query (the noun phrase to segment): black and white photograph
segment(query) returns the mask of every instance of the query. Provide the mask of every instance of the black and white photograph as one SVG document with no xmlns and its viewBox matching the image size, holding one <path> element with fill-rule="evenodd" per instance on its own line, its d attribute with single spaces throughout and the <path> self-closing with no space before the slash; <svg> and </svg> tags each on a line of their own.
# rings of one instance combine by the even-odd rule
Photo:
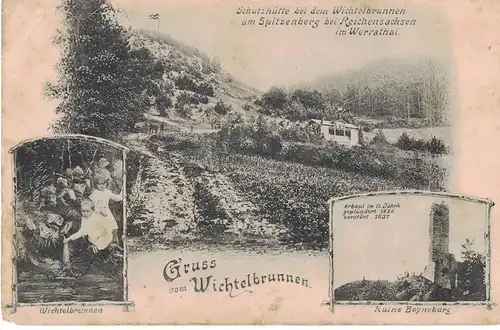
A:
<svg viewBox="0 0 500 330">
<path fill-rule="evenodd" d="M 490 208 L 494 205 L 491 201 L 466 197 L 426 192 L 410 193 L 394 193 L 376 193 L 333 201 L 331 222 L 332 234 L 332 267 L 333 301 L 339 304 L 359 303 L 364 304 L 380 302 L 391 303 L 397 302 L 418 303 L 426 302 L 432 304 L 436 302 L 461 303 L 490 303 L 490 217 Z"/>
<path fill-rule="evenodd" d="M 89 136 L 72 135 L 53 136 L 26 141 L 11 150 L 15 166 L 14 189 L 15 239 L 13 243 L 16 252 L 14 270 L 15 301 L 20 304 L 35 304 L 69 302 L 90 302 L 107 301 L 118 302 L 126 300 L 124 277 L 126 273 L 123 237 L 126 222 L 123 202 L 125 178 L 124 167 L 126 148 L 109 141 Z"/>
<path fill-rule="evenodd" d="M 469 125 L 485 117 L 473 107 L 461 105 L 474 80 L 461 72 L 456 60 L 456 27 L 447 21 L 452 15 L 440 4 L 392 0 L 387 2 L 339 1 L 303 3 L 130 0 L 6 0 L 5 61 L 4 159 L 13 161 L 4 170 L 4 234 L 3 255 L 13 263 L 3 265 L 5 306 L 17 320 L 35 314 L 43 323 L 148 324 L 278 323 L 348 322 L 349 307 L 360 310 L 373 303 L 454 303 L 482 308 L 494 305 L 490 277 L 489 209 L 493 204 L 489 181 L 466 174 L 479 169 L 485 157 L 466 155 L 468 149 L 483 153 L 486 143 L 470 146 L 490 132 L 484 124 Z M 463 120 L 464 111 L 479 113 Z"/>
</svg>

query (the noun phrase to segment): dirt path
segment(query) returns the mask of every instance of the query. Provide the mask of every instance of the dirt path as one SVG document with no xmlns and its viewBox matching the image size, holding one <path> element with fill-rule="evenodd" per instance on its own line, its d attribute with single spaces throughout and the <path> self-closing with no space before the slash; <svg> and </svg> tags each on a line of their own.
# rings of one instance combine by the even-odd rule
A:
<svg viewBox="0 0 500 330">
<path fill-rule="evenodd" d="M 168 125 L 173 126 L 177 128 L 182 132 L 187 133 L 204 134 L 208 134 L 213 133 L 218 131 L 218 129 L 213 129 L 200 125 L 195 124 L 191 126 L 182 124 L 168 119 L 164 117 L 152 115 L 151 114 L 147 114 L 145 115 L 147 119 L 155 121 L 164 123 Z"/>
<path fill-rule="evenodd" d="M 151 229 L 148 234 L 155 242 L 161 243 L 167 241 L 174 241 L 192 239 L 192 231 L 194 224 L 194 216 L 193 212 L 194 208 L 192 197 L 192 188 L 184 174 L 182 173 L 180 157 L 172 153 L 167 160 L 158 158 L 155 154 L 150 152 L 145 145 L 145 141 L 149 135 L 143 134 L 135 134 L 128 137 L 128 144 L 131 149 L 148 156 L 148 161 L 143 167 L 138 175 L 138 179 L 135 183 L 133 191 L 138 191 L 138 197 L 143 206 L 146 211 L 142 221 L 151 225 Z"/>
<path fill-rule="evenodd" d="M 142 204 L 141 218 L 131 219 L 134 223 L 148 229 L 146 234 L 148 242 L 135 242 L 150 244 L 157 247 L 179 243 L 185 243 L 197 241 L 204 241 L 209 238 L 200 236 L 196 226 L 198 222 L 208 223 L 224 221 L 216 214 L 210 214 L 205 208 L 207 202 L 217 204 L 216 208 L 222 210 L 225 219 L 229 219 L 229 223 L 221 240 L 230 244 L 260 243 L 264 244 L 272 242 L 278 244 L 279 233 L 284 229 L 259 218 L 260 210 L 256 205 L 241 195 L 227 176 L 221 173 L 209 171 L 186 159 L 180 154 L 162 150 L 161 144 L 149 150 L 145 141 L 150 137 L 146 134 L 133 134 L 128 137 L 127 145 L 133 150 L 147 156 L 147 161 L 142 161 L 132 191 L 134 203 Z M 200 170 L 195 175 L 188 169 L 194 166 Z M 205 192 L 200 193 L 200 187 Z"/>
</svg>

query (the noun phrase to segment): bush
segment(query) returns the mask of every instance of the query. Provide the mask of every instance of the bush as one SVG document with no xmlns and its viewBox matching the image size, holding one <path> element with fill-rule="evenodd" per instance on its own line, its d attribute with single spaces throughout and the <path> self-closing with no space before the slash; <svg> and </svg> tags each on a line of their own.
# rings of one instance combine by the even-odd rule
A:
<svg viewBox="0 0 500 330">
<path fill-rule="evenodd" d="M 280 136 L 282 137 L 284 141 L 303 142 L 314 142 L 320 140 L 320 135 L 315 131 L 299 126 L 293 126 L 289 127 L 282 128 L 279 132 Z"/>
<path fill-rule="evenodd" d="M 190 118 L 192 113 L 192 109 L 189 106 L 185 105 L 178 109 L 177 110 L 178 114 L 183 117 L 186 118 Z"/>
<path fill-rule="evenodd" d="M 232 107 L 230 105 L 226 105 L 222 100 L 219 100 L 214 107 L 214 111 L 218 114 L 221 115 L 225 115 L 232 111 Z"/>
<path fill-rule="evenodd" d="M 407 133 L 403 133 L 400 137 L 396 143 L 396 146 L 402 150 L 427 151 L 434 155 L 447 154 L 447 149 L 443 141 L 435 137 L 427 141 L 423 139 L 417 139 L 410 137 Z"/>
<path fill-rule="evenodd" d="M 482 301 L 486 299 L 485 274 L 485 256 L 473 250 L 472 247 L 475 241 L 467 239 L 462 246 L 462 256 L 464 261 L 459 266 L 458 272 L 459 280 L 459 285 L 458 289 L 460 293 L 460 300 L 473 301 Z"/>
<path fill-rule="evenodd" d="M 197 86 L 196 91 L 197 93 L 205 96 L 209 96 L 211 97 L 215 96 L 214 90 L 211 84 L 210 84 L 206 82 L 202 82 Z"/>
<path fill-rule="evenodd" d="M 176 78 L 174 82 L 176 87 L 181 90 L 187 90 L 195 92 L 197 88 L 197 86 L 195 82 L 190 78 L 186 75 L 182 75 L 177 78 Z"/>
<path fill-rule="evenodd" d="M 156 106 L 160 114 L 160 116 L 166 116 L 167 114 L 167 109 L 173 106 L 172 101 L 167 95 L 163 94 L 162 94 L 157 97 L 155 102 L 156 104 Z"/>
<path fill-rule="evenodd" d="M 202 180 L 199 180 L 195 183 L 193 196 L 196 209 L 196 224 L 197 228 L 203 236 L 209 235 L 213 237 L 221 236 L 228 229 L 231 222 L 231 219 L 222 206 L 218 197 L 213 194 L 206 186 Z"/>
<path fill-rule="evenodd" d="M 269 134 L 265 139 L 264 143 L 263 144 L 263 153 L 272 157 L 275 157 L 280 154 L 281 151 L 283 147 L 280 136 L 276 134 Z"/>
<path fill-rule="evenodd" d="M 409 137 L 410 136 L 406 133 L 403 133 L 398 140 L 396 144 L 398 147 L 399 148 L 403 150 L 412 150 L 413 144 L 413 139 Z"/>
<path fill-rule="evenodd" d="M 384 134 L 381 129 L 378 129 L 375 136 L 374 137 L 372 141 L 372 144 L 387 144 L 387 140 Z"/>
<path fill-rule="evenodd" d="M 256 128 L 238 120 L 230 121 L 217 133 L 220 150 L 224 150 L 228 152 L 271 157 L 275 159 L 312 166 L 319 166 L 343 170 L 348 172 L 359 173 L 370 176 L 397 180 L 414 189 L 431 187 L 437 190 L 441 189 L 446 171 L 433 164 L 427 164 L 423 158 L 417 155 L 413 158 L 409 158 L 405 155 L 397 156 L 393 149 L 384 149 L 361 146 L 351 148 L 334 142 L 318 144 L 307 143 L 289 142 L 284 146 L 280 135 L 272 132 L 262 118 L 257 121 Z M 385 143 L 385 136 L 381 132 L 375 138 L 375 144 Z"/>
<path fill-rule="evenodd" d="M 427 142 L 426 146 L 428 151 L 432 154 L 437 154 L 435 155 L 443 154 L 447 153 L 447 149 L 446 146 L 443 141 L 433 136 L 431 140 Z"/>
<path fill-rule="evenodd" d="M 366 122 L 360 122 L 362 129 L 365 132 L 370 132 L 376 129 L 376 125 L 372 123 Z"/>
<path fill-rule="evenodd" d="M 358 132 L 358 143 L 360 146 L 364 146 L 365 145 L 365 141 L 363 132 L 364 131 L 360 130 Z"/>
</svg>

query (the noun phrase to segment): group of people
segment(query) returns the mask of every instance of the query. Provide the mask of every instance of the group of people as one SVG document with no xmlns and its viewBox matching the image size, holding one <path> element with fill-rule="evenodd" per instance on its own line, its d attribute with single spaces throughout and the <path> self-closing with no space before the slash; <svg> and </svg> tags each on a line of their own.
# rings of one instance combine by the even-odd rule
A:
<svg viewBox="0 0 500 330">
<path fill-rule="evenodd" d="M 72 224 L 74 233 L 66 237 L 71 231 L 64 230 L 59 233 L 63 236 L 63 241 L 66 249 L 68 243 L 82 238 L 89 242 L 94 252 L 105 249 L 114 242 L 119 247 L 118 230 L 118 224 L 113 213 L 110 208 L 110 201 L 122 201 L 123 169 L 123 162 L 119 160 L 115 161 L 110 172 L 108 168 L 111 164 L 103 156 L 94 167 L 89 166 L 85 171 L 79 166 L 68 168 L 62 173 L 56 173 L 57 177 L 55 183 L 42 189 L 41 194 L 43 199 L 41 209 L 46 214 L 55 214 L 64 219 L 65 224 Z"/>
<path fill-rule="evenodd" d="M 164 131 L 165 127 L 165 124 L 163 123 L 157 123 L 149 122 L 150 121 L 146 122 L 146 132 L 150 134 L 158 134 L 162 135 Z"/>
<path fill-rule="evenodd" d="M 110 200 L 115 201 L 122 201 L 121 187 L 119 187 L 120 192 L 116 194 L 108 187 L 111 182 L 117 185 L 116 181 L 121 179 L 121 162 L 119 161 L 114 164 L 113 175 L 106 167 L 110 164 L 106 158 L 101 158 L 90 177 L 93 179 L 93 183 L 89 178 L 85 180 L 86 187 L 79 187 L 75 184 L 73 188 L 78 189 L 83 193 L 80 202 L 81 224 L 77 232 L 64 239 L 64 244 L 82 238 L 86 238 L 90 243 L 94 252 L 105 249 L 112 243 L 119 244 L 117 233 L 118 227 L 117 221 L 109 207 Z M 69 187 L 66 194 L 71 194 Z M 85 193 L 86 191 L 91 193 Z"/>
</svg>

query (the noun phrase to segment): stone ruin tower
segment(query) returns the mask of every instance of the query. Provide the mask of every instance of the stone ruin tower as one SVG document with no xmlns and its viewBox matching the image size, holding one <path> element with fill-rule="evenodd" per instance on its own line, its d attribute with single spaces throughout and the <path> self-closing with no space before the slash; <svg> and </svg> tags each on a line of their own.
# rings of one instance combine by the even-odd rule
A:
<svg viewBox="0 0 500 330">
<path fill-rule="evenodd" d="M 449 223 L 449 207 L 444 202 L 440 204 L 435 203 L 431 206 L 429 230 L 430 239 L 429 252 L 429 263 L 424 271 L 423 276 L 444 288 L 451 288 L 452 285 L 450 275 L 451 267 L 450 263 L 449 242 L 449 234 L 450 230 Z"/>
</svg>

